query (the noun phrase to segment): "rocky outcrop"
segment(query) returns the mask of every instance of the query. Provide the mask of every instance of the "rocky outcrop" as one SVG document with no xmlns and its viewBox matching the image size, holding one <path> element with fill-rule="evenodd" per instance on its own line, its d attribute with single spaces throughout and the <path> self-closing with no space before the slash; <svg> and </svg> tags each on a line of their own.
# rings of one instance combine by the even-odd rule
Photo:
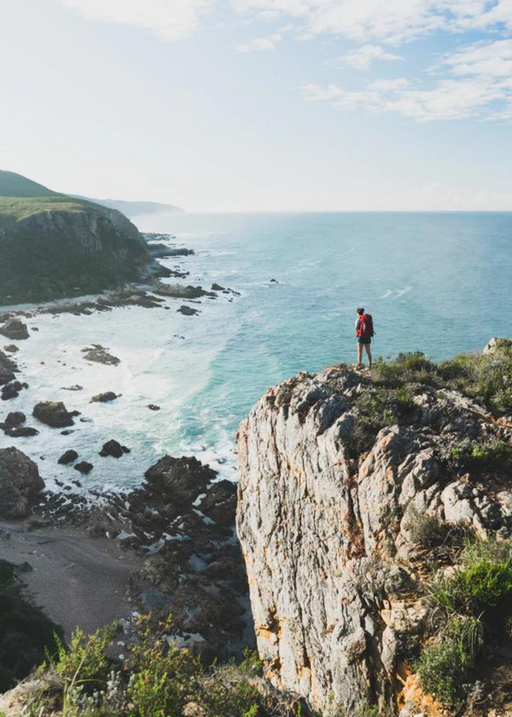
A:
<svg viewBox="0 0 512 717">
<path fill-rule="evenodd" d="M 35 405 L 33 409 L 33 416 L 41 422 L 53 428 L 63 428 L 74 424 L 73 416 L 77 415 L 76 412 L 69 412 L 66 408 L 63 402 L 44 401 Z"/>
<path fill-rule="evenodd" d="M 0 272 L 2 276 L 0 291 L 0 304 L 11 304 L 29 301 L 38 301 L 97 292 L 120 285 L 127 281 L 136 280 L 145 275 L 149 256 L 146 243 L 134 225 L 119 212 L 65 197 L 19 199 L 4 208 L 0 204 L 0 214 L 6 211 L 6 220 L 1 223 L 0 236 Z"/>
<path fill-rule="evenodd" d="M 36 464 L 26 455 L 14 447 L 0 449 L 0 518 L 24 518 L 30 514 L 33 503 L 38 499 L 40 491 L 44 489 L 44 483 L 40 475 Z"/>
<path fill-rule="evenodd" d="M 12 340 L 24 340 L 29 338 L 29 333 L 26 325 L 21 320 L 14 318 L 8 320 L 2 325 L 0 325 L 0 334 Z"/>
<path fill-rule="evenodd" d="M 237 518 L 237 528 L 245 558 L 259 650 L 274 684 L 303 696 L 326 716 L 335 705 L 348 715 L 362 714 L 367 705 L 376 705 L 387 714 L 416 714 L 403 688 L 412 669 L 409 658 L 422 638 L 426 611 L 421 585 L 421 564 L 425 565 L 425 549 L 417 543 L 415 527 L 423 515 L 447 524 L 468 526 L 478 535 L 508 539 L 512 533 L 512 488 L 506 472 L 481 469 L 473 471 L 457 459 L 466 446 L 511 445 L 512 427 L 504 420 L 494 420 L 482 407 L 457 392 L 417 383 L 410 387 L 409 398 L 398 397 L 405 407 L 401 418 L 368 439 L 363 449 L 354 450 L 355 434 L 362 424 L 357 406 L 373 383 L 365 374 L 345 367 L 327 369 L 315 376 L 302 374 L 268 391 L 241 426 L 238 440 L 240 471 Z"/>
</svg>

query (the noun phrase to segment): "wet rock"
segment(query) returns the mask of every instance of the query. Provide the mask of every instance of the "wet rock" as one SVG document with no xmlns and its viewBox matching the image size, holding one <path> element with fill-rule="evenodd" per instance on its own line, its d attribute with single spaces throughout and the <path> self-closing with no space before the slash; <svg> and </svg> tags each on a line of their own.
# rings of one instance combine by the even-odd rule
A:
<svg viewBox="0 0 512 717">
<path fill-rule="evenodd" d="M 81 473 L 85 475 L 89 474 L 92 470 L 94 466 L 90 463 L 86 461 L 81 461 L 83 462 L 77 463 L 74 467 L 74 469 Z"/>
<path fill-rule="evenodd" d="M 194 251 L 190 249 L 184 248 L 180 248 L 170 247 L 162 243 L 153 242 L 148 245 L 149 251 L 150 256 L 154 258 L 176 257 L 181 256 L 186 256 L 193 255 Z"/>
<path fill-rule="evenodd" d="M 83 390 L 83 386 L 77 384 L 67 387 L 63 387 L 63 389 L 61 390 L 65 390 L 75 392 L 81 391 Z"/>
<path fill-rule="evenodd" d="M 227 288 L 223 287 L 217 283 L 213 283 L 211 287 L 211 290 L 214 291 L 225 291 L 226 289 Z"/>
<path fill-rule="evenodd" d="M 157 411 L 161 410 L 159 405 L 154 404 L 150 404 L 146 407 L 149 409 L 153 411 Z"/>
<path fill-rule="evenodd" d="M 1 390 L 1 396 L 2 400 L 9 400 L 17 397 L 22 390 L 28 388 L 28 383 L 22 382 L 15 380 L 8 383 L 3 386 Z"/>
<path fill-rule="evenodd" d="M 9 428 L 14 427 L 20 426 L 26 422 L 26 415 L 20 411 L 10 412 L 5 419 L 4 426 Z"/>
<path fill-rule="evenodd" d="M 68 450 L 58 459 L 58 463 L 62 465 L 67 465 L 73 462 L 78 458 L 78 454 L 75 450 L 71 449 L 69 450 Z"/>
<path fill-rule="evenodd" d="M 18 371 L 17 364 L 2 351 L 0 349 L 0 385 L 4 385 L 15 379 L 15 375 Z"/>
<path fill-rule="evenodd" d="M 161 459 L 144 474 L 150 489 L 162 492 L 178 505 L 191 505 L 200 494 L 204 492 L 211 481 L 215 478 L 216 474 L 209 466 L 204 466 L 194 457 L 187 457 L 175 458 L 167 455 Z"/>
<path fill-rule="evenodd" d="M 181 313 L 186 316 L 191 316 L 198 315 L 200 312 L 196 309 L 192 307 L 186 305 L 182 305 L 176 312 Z"/>
<path fill-rule="evenodd" d="M 35 405 L 33 411 L 33 416 L 43 423 L 51 427 L 58 428 L 64 428 L 68 426 L 74 425 L 73 415 L 77 414 L 74 412 L 68 412 L 63 402 L 55 402 L 47 401 L 45 402 L 41 402 Z"/>
<path fill-rule="evenodd" d="M 4 429 L 5 434 L 9 436 L 14 438 L 25 437 L 32 437 L 38 435 L 39 431 L 35 428 L 24 426 L 15 427 L 9 428 Z"/>
<path fill-rule="evenodd" d="M 120 359 L 110 354 L 109 349 L 97 344 L 93 344 L 92 346 L 82 349 L 82 353 L 84 353 L 84 359 L 90 362 L 94 362 L 109 365 L 117 365 L 120 363 Z"/>
<path fill-rule="evenodd" d="M 130 449 L 125 446 L 123 446 L 117 441 L 112 439 L 104 444 L 103 448 L 99 453 L 100 456 L 105 457 L 111 457 L 118 458 L 122 457 L 125 453 L 129 453 Z"/>
<path fill-rule="evenodd" d="M 210 294 L 199 286 L 195 287 L 190 285 L 186 286 L 179 284 L 166 284 L 162 282 L 154 282 L 153 291 L 158 295 L 172 298 L 191 299 L 197 299 Z"/>
<path fill-rule="evenodd" d="M 9 344 L 4 347 L 4 351 L 8 352 L 9 353 L 16 353 L 20 350 L 19 349 L 15 344 Z"/>
<path fill-rule="evenodd" d="M 12 340 L 24 340 L 29 338 L 29 334 L 27 326 L 20 319 L 12 318 L 0 326 L 0 334 L 1 334 Z"/>
<path fill-rule="evenodd" d="M 98 394 L 92 397 L 90 401 L 92 403 L 96 402 L 105 403 L 110 402 L 115 400 L 121 396 L 121 394 L 117 394 L 111 391 L 108 391 L 103 393 Z"/>
<path fill-rule="evenodd" d="M 40 492 L 44 489 L 45 485 L 39 473 L 36 463 L 23 453 L 14 447 L 0 449 L 0 516 L 4 518 L 23 518 L 30 514 L 33 503 L 38 500 Z"/>
<path fill-rule="evenodd" d="M 227 480 L 223 480 L 213 484 L 208 490 L 205 496 L 198 506 L 199 510 L 213 520 L 222 525 L 233 525 L 236 509 L 236 496 L 237 490 L 235 484 Z"/>
</svg>

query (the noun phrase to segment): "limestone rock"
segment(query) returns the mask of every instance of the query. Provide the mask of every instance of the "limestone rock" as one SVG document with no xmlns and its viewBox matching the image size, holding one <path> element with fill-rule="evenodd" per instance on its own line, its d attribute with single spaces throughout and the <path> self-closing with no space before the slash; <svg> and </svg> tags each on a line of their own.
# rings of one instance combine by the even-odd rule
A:
<svg viewBox="0 0 512 717">
<path fill-rule="evenodd" d="M 238 491 L 237 530 L 246 562 L 258 647 L 274 685 L 307 698 L 313 707 L 326 715 L 334 702 L 346 715 L 357 715 L 365 704 L 377 705 L 383 713 L 396 714 L 396 701 L 404 687 L 397 677 L 403 657 L 400 645 L 413 649 L 421 633 L 425 609 L 414 566 L 419 550 L 412 537 L 411 525 L 422 513 L 450 523 L 471 526 L 481 535 L 512 536 L 512 487 L 450 468 L 445 458 L 459 439 L 486 440 L 493 436 L 511 442 L 512 429 L 493 423 L 481 408 L 457 392 L 418 387 L 409 420 L 382 429 L 357 460 L 351 452 L 350 439 L 358 396 L 370 379 L 346 367 L 326 369 L 314 377 L 303 373 L 268 391 L 240 427 L 238 441 L 240 476 Z"/>
</svg>

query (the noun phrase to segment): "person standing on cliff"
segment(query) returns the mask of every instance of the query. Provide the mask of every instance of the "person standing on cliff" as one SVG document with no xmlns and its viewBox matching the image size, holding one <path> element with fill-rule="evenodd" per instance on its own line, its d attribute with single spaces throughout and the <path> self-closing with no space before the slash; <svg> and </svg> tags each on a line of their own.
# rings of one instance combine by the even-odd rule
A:
<svg viewBox="0 0 512 717">
<path fill-rule="evenodd" d="M 373 320 L 371 315 L 365 312 L 364 307 L 359 307 L 357 310 L 357 318 L 355 324 L 355 329 L 357 340 L 357 351 L 358 359 L 357 368 L 363 368 L 363 346 L 364 346 L 368 359 L 369 366 L 371 369 L 372 364 L 371 341 L 374 335 Z"/>
</svg>

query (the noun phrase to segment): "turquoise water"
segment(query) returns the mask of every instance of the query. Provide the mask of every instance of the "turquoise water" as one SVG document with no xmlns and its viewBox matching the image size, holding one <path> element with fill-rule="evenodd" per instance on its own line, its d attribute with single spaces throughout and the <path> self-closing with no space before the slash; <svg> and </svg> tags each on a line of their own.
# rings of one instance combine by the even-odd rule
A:
<svg viewBox="0 0 512 717">
<path fill-rule="evenodd" d="M 23 411 L 35 426 L 31 413 L 36 400 L 60 400 L 82 415 L 69 436 L 37 423 L 38 437 L 17 439 L 16 445 L 35 460 L 47 485 L 59 489 L 58 479 L 69 485 L 75 471 L 56 462 L 65 450 L 72 448 L 95 467 L 81 482 L 84 490 L 139 485 L 145 471 L 163 455 L 194 455 L 219 470 L 222 476 L 236 478 L 235 436 L 239 423 L 269 386 L 302 370 L 313 372 L 341 361 L 355 362 L 354 311 L 361 304 L 373 314 L 377 331 L 374 354 L 394 357 L 399 351 L 420 351 L 441 360 L 462 351 L 480 351 L 491 336 L 512 336 L 512 214 L 377 214 L 213 215 L 163 214 L 135 219 L 141 230 L 175 233 L 180 243 L 195 249 L 196 255 L 162 262 L 191 272 L 185 282 L 210 287 L 213 281 L 240 292 L 240 296 L 222 294 L 215 300 L 203 299 L 198 316 L 186 317 L 176 311 L 182 301 L 169 299 L 166 310 L 131 307 L 87 315 L 41 315 L 29 320 L 30 340 L 19 343 L 18 363 L 30 388 L 4 408 Z M 118 367 L 84 362 L 82 348 L 93 343 L 105 345 L 121 360 Z M 132 448 L 120 461 L 97 457 L 102 444 L 111 437 Z M 91 396 L 109 389 L 122 396 L 110 404 L 89 403 Z M 0 448 L 13 443 L 0 431 Z M 148 404 L 159 404 L 161 411 L 149 411 Z M 78 383 L 80 390 L 67 390 Z"/>
<path fill-rule="evenodd" d="M 401 351 L 421 351 L 439 360 L 463 351 L 481 350 L 492 335 L 512 336 L 512 213 L 409 213 L 331 213 L 325 214 L 257 215 L 161 215 L 139 219 L 141 229 L 174 232 L 180 240 L 199 251 L 197 260 L 214 280 L 242 292 L 226 320 L 225 342 L 211 360 L 205 385 L 180 407 L 184 443 L 202 441 L 212 446 L 216 441 L 231 440 L 239 423 L 267 387 L 301 370 L 315 371 L 336 362 L 355 360 L 354 323 L 356 306 L 362 305 L 373 314 L 377 334 L 373 353 L 390 357 Z"/>
</svg>

